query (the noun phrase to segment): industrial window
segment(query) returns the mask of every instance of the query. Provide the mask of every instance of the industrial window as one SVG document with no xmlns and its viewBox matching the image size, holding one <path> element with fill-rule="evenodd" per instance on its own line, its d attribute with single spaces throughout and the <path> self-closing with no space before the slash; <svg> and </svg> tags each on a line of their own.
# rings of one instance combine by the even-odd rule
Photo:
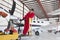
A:
<svg viewBox="0 0 60 40">
<path fill-rule="evenodd" d="M 14 0 L 16 3 L 16 8 L 14 14 L 14 16 L 16 16 L 22 19 L 23 17 L 23 4 L 17 0 Z M 9 13 L 9 10 L 11 10 L 13 4 L 13 0 L 4 0 L 0 0 L 0 6 L 7 10 Z M 29 10 L 24 4 L 24 16 Z"/>
</svg>

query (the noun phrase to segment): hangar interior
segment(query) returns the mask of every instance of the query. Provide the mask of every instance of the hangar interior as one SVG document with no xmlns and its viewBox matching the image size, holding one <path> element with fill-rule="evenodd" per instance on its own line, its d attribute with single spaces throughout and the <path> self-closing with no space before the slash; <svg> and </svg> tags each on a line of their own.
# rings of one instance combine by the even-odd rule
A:
<svg viewBox="0 0 60 40">
<path fill-rule="evenodd" d="M 60 0 L 14 0 L 14 2 L 13 2 L 13 0 L 0 0 L 0 12 L 3 12 L 6 13 L 8 16 L 4 18 L 1 16 L 1 14 L 0 14 L 0 31 L 4 32 L 5 29 L 7 28 L 8 25 L 8 22 L 11 19 L 13 20 L 13 23 L 10 24 L 13 24 L 14 27 L 17 31 L 19 31 L 20 33 L 18 33 L 12 36 L 9 36 L 8 34 L 7 35 L 4 35 L 3 36 L 0 34 L 0 40 L 60 40 Z M 31 26 L 31 29 L 30 29 L 32 32 L 31 32 L 31 35 L 28 35 L 28 36 L 27 35 L 22 36 L 22 35 L 19 35 L 22 34 L 24 28 L 24 20 L 22 22 L 19 20 L 22 19 L 30 11 L 30 9 L 34 9 L 34 14 L 36 15 L 32 19 L 31 23 L 30 23 L 32 26 Z M 13 15 L 10 15 L 9 10 L 12 10 L 13 11 L 14 10 L 14 12 Z M 14 2 L 15 2 L 16 6 L 14 5 Z M 15 23 L 14 25 L 13 23 Z M 20 29 L 20 31 L 18 29 Z M 4 39 L 2 39 L 4 37 Z M 15 9 L 12 9 L 15 8 Z M 19 26 L 19 27 L 16 27 Z M 20 24 L 22 24 L 20 25 Z M 20 31 L 21 31 L 21 32 Z M 37 32 L 38 31 L 38 32 Z M 28 33 L 27 33 L 28 34 Z M 5 38 L 6 37 L 6 38 Z M 17 39 L 16 39 L 17 38 Z"/>
</svg>

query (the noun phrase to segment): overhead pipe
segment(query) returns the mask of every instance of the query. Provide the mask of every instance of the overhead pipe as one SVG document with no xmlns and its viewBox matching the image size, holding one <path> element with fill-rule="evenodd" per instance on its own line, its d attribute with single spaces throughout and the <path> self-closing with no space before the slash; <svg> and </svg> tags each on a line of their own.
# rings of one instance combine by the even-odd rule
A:
<svg viewBox="0 0 60 40">
<path fill-rule="evenodd" d="M 42 5 L 40 0 L 36 0 L 38 3 L 40 7 L 44 13 L 47 19 L 48 21 L 49 19 L 49 18 L 46 11 L 44 9 Z"/>
</svg>

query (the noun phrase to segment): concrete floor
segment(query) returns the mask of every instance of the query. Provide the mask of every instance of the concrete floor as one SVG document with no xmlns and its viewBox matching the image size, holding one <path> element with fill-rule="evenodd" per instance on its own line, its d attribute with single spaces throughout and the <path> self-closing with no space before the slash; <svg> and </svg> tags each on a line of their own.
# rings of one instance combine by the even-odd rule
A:
<svg viewBox="0 0 60 40">
<path fill-rule="evenodd" d="M 21 40 L 60 40 L 60 33 L 55 34 L 53 33 L 44 32 L 42 33 L 38 36 L 34 35 L 34 34 L 31 36 L 21 37 Z"/>
</svg>

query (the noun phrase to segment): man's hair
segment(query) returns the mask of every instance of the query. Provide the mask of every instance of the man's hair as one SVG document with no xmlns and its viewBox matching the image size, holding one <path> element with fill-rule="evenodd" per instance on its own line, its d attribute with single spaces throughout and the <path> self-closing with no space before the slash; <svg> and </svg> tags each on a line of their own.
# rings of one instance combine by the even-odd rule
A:
<svg viewBox="0 0 60 40">
<path fill-rule="evenodd" d="M 34 9 L 29 9 L 32 11 L 34 11 Z"/>
</svg>

